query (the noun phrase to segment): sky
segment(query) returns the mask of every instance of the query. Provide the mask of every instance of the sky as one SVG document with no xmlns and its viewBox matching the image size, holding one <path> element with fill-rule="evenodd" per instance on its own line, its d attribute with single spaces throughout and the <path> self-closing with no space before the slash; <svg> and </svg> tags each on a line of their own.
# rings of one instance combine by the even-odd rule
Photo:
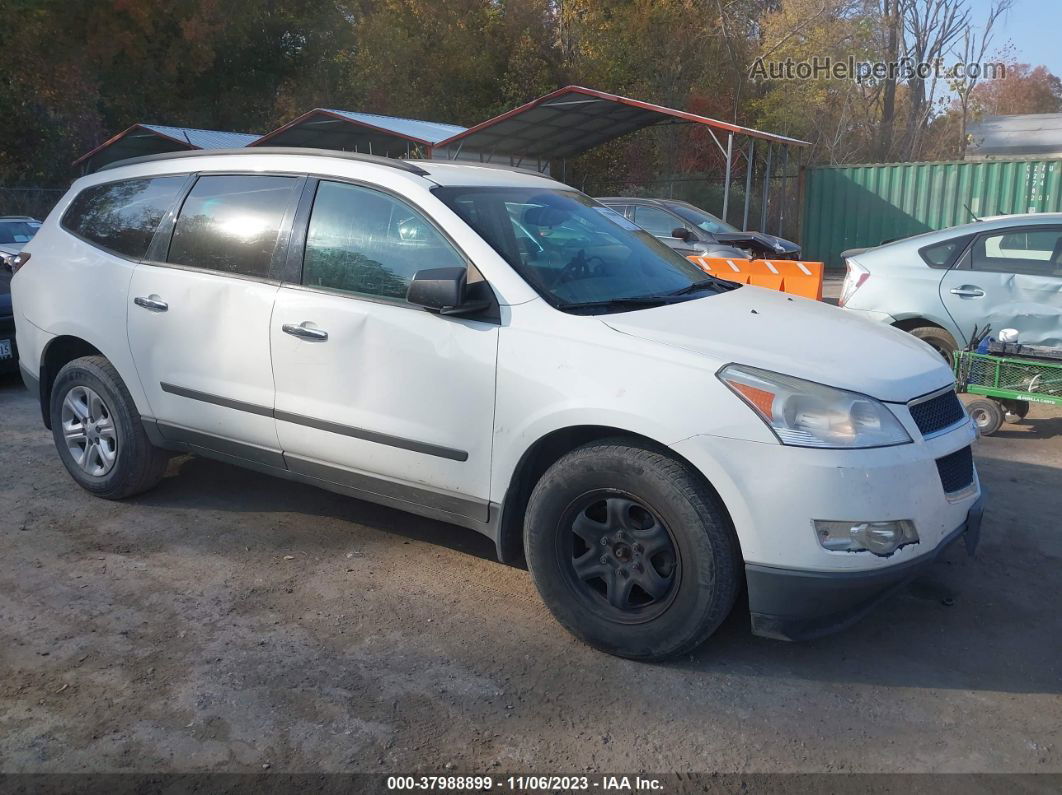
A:
<svg viewBox="0 0 1062 795">
<path fill-rule="evenodd" d="M 1009 39 L 1013 44 L 1013 51 L 1018 63 L 1027 63 L 1032 66 L 1045 65 L 1054 74 L 1062 77 L 1062 47 L 1059 40 L 1059 35 L 1062 28 L 1062 0 L 1015 0 L 1013 8 L 997 21 L 993 39 L 993 50 Z M 992 0 L 969 0 L 974 22 L 977 26 L 983 24 Z"/>
</svg>

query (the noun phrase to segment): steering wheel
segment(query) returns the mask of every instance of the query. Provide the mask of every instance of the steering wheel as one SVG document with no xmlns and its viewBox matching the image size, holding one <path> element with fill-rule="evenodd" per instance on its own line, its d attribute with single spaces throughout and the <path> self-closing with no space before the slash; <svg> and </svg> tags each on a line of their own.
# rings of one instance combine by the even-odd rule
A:
<svg viewBox="0 0 1062 795">
<path fill-rule="evenodd" d="M 573 259 L 562 268 L 553 285 L 558 286 L 577 279 L 581 279 L 602 274 L 606 264 L 603 258 L 596 255 L 589 257 L 585 256 L 585 249 L 580 249 Z M 595 260 L 598 264 L 594 265 Z"/>
</svg>

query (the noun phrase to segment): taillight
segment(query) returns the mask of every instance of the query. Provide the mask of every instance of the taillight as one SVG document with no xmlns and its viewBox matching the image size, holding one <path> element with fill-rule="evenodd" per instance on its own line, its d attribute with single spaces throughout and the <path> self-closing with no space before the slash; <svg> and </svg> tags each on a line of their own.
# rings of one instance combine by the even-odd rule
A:
<svg viewBox="0 0 1062 795">
<path fill-rule="evenodd" d="M 29 260 L 31 256 L 29 253 L 20 253 L 16 255 L 5 257 L 5 261 L 12 274 L 17 273 Z"/>
<path fill-rule="evenodd" d="M 843 283 L 838 305 L 842 307 L 849 301 L 858 288 L 864 284 L 870 276 L 870 272 L 865 268 L 853 260 L 847 259 L 845 261 L 847 272 Z"/>
</svg>

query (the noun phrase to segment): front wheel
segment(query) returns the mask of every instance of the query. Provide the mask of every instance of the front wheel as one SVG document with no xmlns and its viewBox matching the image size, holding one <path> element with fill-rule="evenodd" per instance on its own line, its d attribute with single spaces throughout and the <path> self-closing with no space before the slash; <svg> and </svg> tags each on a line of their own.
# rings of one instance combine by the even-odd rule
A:
<svg viewBox="0 0 1062 795">
<path fill-rule="evenodd" d="M 144 491 L 154 486 L 163 476 L 169 457 L 166 452 L 153 446 L 146 436 L 139 413 L 123 381 L 111 363 L 101 355 L 72 360 L 59 371 L 51 392 L 50 415 L 54 441 L 61 460 L 74 480 L 93 495 L 108 499 L 121 499 Z"/>
<path fill-rule="evenodd" d="M 688 466 L 659 451 L 624 441 L 605 441 L 581 447 L 560 459 L 544 474 L 531 495 L 525 521 L 525 550 L 532 577 L 548 608 L 562 625 L 588 644 L 612 654 L 633 659 L 658 660 L 691 650 L 711 635 L 732 609 L 740 585 L 741 561 L 738 545 L 725 510 L 708 487 Z"/>
</svg>

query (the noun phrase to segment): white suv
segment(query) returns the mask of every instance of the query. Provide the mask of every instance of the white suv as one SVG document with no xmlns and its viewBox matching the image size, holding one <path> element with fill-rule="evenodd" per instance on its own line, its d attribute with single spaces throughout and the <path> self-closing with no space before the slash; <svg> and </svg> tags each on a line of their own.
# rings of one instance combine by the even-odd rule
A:
<svg viewBox="0 0 1062 795">
<path fill-rule="evenodd" d="M 474 165 L 401 161 L 317 150 L 253 149 L 172 154 L 127 161 L 76 181 L 16 263 L 13 290 L 24 380 L 37 395 L 65 469 L 86 490 L 108 499 L 126 498 L 158 483 L 172 450 L 207 456 L 472 528 L 494 540 L 502 561 L 525 559 L 545 603 L 565 627 L 599 649 L 632 658 L 657 659 L 691 649 L 712 633 L 747 587 L 753 632 L 780 639 L 809 637 L 843 627 L 963 535 L 971 549 L 980 530 L 980 488 L 970 453 L 975 431 L 954 393 L 951 371 L 924 343 L 824 304 L 713 279 L 629 221 L 574 190 L 540 175 Z"/>
</svg>

